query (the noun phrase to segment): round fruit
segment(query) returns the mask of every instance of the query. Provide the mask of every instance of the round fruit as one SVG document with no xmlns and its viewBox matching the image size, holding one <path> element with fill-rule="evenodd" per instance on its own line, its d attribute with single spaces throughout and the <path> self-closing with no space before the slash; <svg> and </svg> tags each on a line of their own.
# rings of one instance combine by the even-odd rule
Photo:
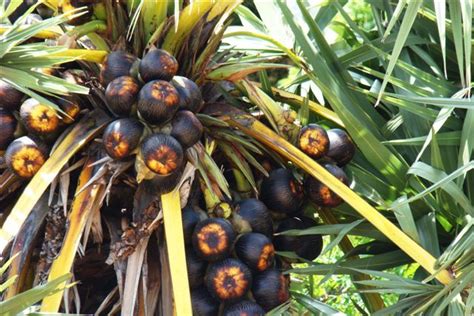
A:
<svg viewBox="0 0 474 316">
<path fill-rule="evenodd" d="M 163 175 L 157 175 L 151 179 L 145 180 L 149 185 L 149 189 L 154 190 L 152 194 L 158 195 L 156 196 L 171 192 L 176 186 L 179 182 L 182 176 L 184 169 L 184 164 L 181 167 L 170 174 L 162 176 Z"/>
<path fill-rule="evenodd" d="M 180 98 L 179 109 L 182 110 L 188 110 L 194 113 L 198 112 L 201 107 L 203 100 L 202 96 L 201 91 L 195 82 L 185 77 L 179 76 L 174 76 L 171 83 L 177 90 L 179 94 Z"/>
<path fill-rule="evenodd" d="M 251 269 L 256 271 L 261 272 L 267 269 L 272 266 L 274 259 L 275 252 L 274 247 L 271 240 L 263 234 L 257 233 L 248 233 L 239 237 L 235 245 L 235 252 L 238 258 L 243 262 Z"/>
<path fill-rule="evenodd" d="M 247 300 L 242 301 L 228 306 L 224 309 L 223 316 L 264 316 L 265 312 L 263 308 L 259 305 L 251 301 Z"/>
<path fill-rule="evenodd" d="M 245 296 L 252 284 L 252 275 L 249 268 L 239 260 L 231 258 L 229 258 L 210 265 L 207 273 L 205 279 L 209 293 L 216 298 L 222 301 L 227 301 L 234 302 Z"/>
<path fill-rule="evenodd" d="M 219 302 L 214 299 L 209 293 L 206 288 L 201 287 L 191 291 L 191 296 L 192 308 L 193 316 L 217 316 L 219 309 Z"/>
<path fill-rule="evenodd" d="M 105 87 L 113 80 L 119 77 L 124 76 L 128 76 L 133 65 L 137 61 L 136 57 L 126 52 L 122 51 L 115 51 L 107 55 L 102 65 L 100 75 L 100 80 L 103 86 Z"/>
<path fill-rule="evenodd" d="M 103 136 L 103 144 L 106 151 L 109 156 L 114 159 L 119 160 L 126 158 L 131 155 L 138 146 L 143 130 L 143 125 L 135 119 L 128 118 L 124 118 L 113 121 L 109 124 L 104 131 Z"/>
<path fill-rule="evenodd" d="M 326 185 L 322 183 L 318 180 L 312 177 L 308 177 L 305 182 L 305 187 L 308 196 L 311 201 L 320 206 L 325 207 L 336 207 L 342 203 L 343 201 L 339 196 L 329 189 Z M 346 185 L 348 185 L 348 180 L 347 176 L 343 170 L 339 167 L 335 165 L 329 164 L 325 164 L 324 167 L 334 176 Z"/>
<path fill-rule="evenodd" d="M 235 226 L 249 226 L 253 232 L 263 234 L 270 238 L 272 237 L 273 233 L 273 224 L 271 215 L 264 203 L 256 199 L 245 199 L 236 203 L 234 210 L 234 216 L 233 221 Z"/>
<path fill-rule="evenodd" d="M 42 136 L 49 135 L 54 133 L 59 130 L 60 124 L 60 120 L 57 111 L 53 108 L 47 105 L 43 104 L 32 98 L 25 100 L 21 106 L 20 111 L 20 116 L 23 123 L 29 132 Z"/>
<path fill-rule="evenodd" d="M 335 128 L 327 131 L 330 143 L 328 153 L 327 151 L 327 156 L 334 160 L 339 166 L 343 166 L 351 161 L 355 153 L 355 146 L 353 142 L 349 136 L 344 130 Z"/>
<path fill-rule="evenodd" d="M 316 124 L 309 124 L 301 129 L 298 139 L 298 144 L 300 149 L 308 155 L 313 158 L 317 159 L 323 156 L 327 153 L 330 144 L 327 132 L 320 126 Z"/>
<path fill-rule="evenodd" d="M 203 283 L 206 270 L 208 263 L 197 256 L 192 248 L 186 248 L 186 262 L 188 275 L 188 279 L 190 288 L 195 288 L 199 286 Z"/>
<path fill-rule="evenodd" d="M 57 103 L 62 111 L 68 115 L 69 116 L 62 115 L 62 123 L 67 124 L 72 124 L 79 115 L 79 114 L 81 110 L 81 106 L 78 99 L 74 97 L 70 97 L 66 99 L 59 99 L 58 98 Z"/>
<path fill-rule="evenodd" d="M 192 146 L 198 142 L 202 135 L 203 131 L 203 127 L 201 123 L 194 113 L 187 111 L 179 111 L 174 117 L 172 121 L 172 125 L 171 136 L 175 137 L 181 144 L 184 148 L 188 148 Z"/>
<path fill-rule="evenodd" d="M 5 156 L 7 165 L 13 173 L 22 178 L 28 179 L 34 176 L 45 162 L 47 158 L 46 148 L 38 141 L 26 136 L 23 136 L 13 141 L 7 148 L 5 152 Z"/>
<path fill-rule="evenodd" d="M 10 143 L 14 138 L 14 134 L 16 129 L 17 123 L 17 122 L 14 116 L 8 111 L 2 108 L 0 108 L 0 150 L 4 150 Z"/>
<path fill-rule="evenodd" d="M 0 80 L 0 107 L 10 111 L 18 110 L 21 106 L 24 95 L 23 93 L 17 90 L 12 86 L 6 82 L 2 80 Z"/>
<path fill-rule="evenodd" d="M 275 170 L 270 173 L 269 177 L 264 179 L 261 186 L 261 199 L 270 210 L 281 213 L 290 214 L 299 211 L 303 202 L 303 189 L 293 176 L 290 170 L 281 168 Z"/>
<path fill-rule="evenodd" d="M 321 235 L 306 235 L 300 236 L 278 235 L 274 237 L 274 245 L 277 251 L 294 251 L 298 256 L 307 260 L 312 261 L 318 257 L 321 253 L 323 244 Z M 280 223 L 277 229 L 277 233 L 295 229 L 306 229 L 317 225 L 316 221 L 307 217 L 300 216 L 286 219 Z"/>
<path fill-rule="evenodd" d="M 224 259 L 230 254 L 235 238 L 235 233 L 230 223 L 224 219 L 218 218 L 208 218 L 198 223 L 195 228 L 192 239 L 194 248 L 197 254 L 202 258 L 209 261 L 214 261 Z"/>
<path fill-rule="evenodd" d="M 170 81 L 177 72 L 178 68 L 178 63 L 174 57 L 166 51 L 161 49 L 156 49 L 148 52 L 143 58 L 140 62 L 139 67 L 139 71 L 141 79 L 145 82 L 148 82 L 154 80 L 163 80 Z"/>
<path fill-rule="evenodd" d="M 151 124 L 161 124 L 166 122 L 173 118 L 178 109 L 179 101 L 179 95 L 175 88 L 168 82 L 160 80 L 155 80 L 148 83 L 142 87 L 139 94 L 137 107 L 141 117 Z"/>
<path fill-rule="evenodd" d="M 136 101 L 140 88 L 139 84 L 133 77 L 129 76 L 121 76 L 113 80 L 108 84 L 105 92 L 105 96 L 107 104 L 112 111 L 117 115 L 122 116 L 127 116 L 131 114 L 132 108 Z"/>
<path fill-rule="evenodd" d="M 188 244 L 192 243 L 192 235 L 196 225 L 201 219 L 199 215 L 193 208 L 189 207 L 186 207 L 182 209 L 182 214 L 183 230 L 185 243 Z"/>
<path fill-rule="evenodd" d="M 184 159 L 184 155 L 182 147 L 176 139 L 168 135 L 160 133 L 156 133 L 149 136 L 141 143 L 141 155 L 144 162 L 149 169 L 155 173 L 162 176 L 170 175 L 181 167 Z"/>
<path fill-rule="evenodd" d="M 257 303 L 262 306 L 265 311 L 268 311 L 286 302 L 289 298 L 289 278 L 276 269 L 269 269 L 260 274 L 255 276 L 252 288 L 252 293 Z"/>
</svg>

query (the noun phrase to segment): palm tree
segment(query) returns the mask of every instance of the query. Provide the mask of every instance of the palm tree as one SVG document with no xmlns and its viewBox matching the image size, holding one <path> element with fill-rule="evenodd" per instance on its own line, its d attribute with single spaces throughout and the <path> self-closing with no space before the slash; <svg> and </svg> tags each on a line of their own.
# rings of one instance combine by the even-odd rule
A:
<svg viewBox="0 0 474 316">
<path fill-rule="evenodd" d="M 361 296 L 359 311 L 374 313 L 468 313 L 474 302 L 471 287 L 473 279 L 472 232 L 470 119 L 472 8 L 467 2 L 449 1 L 449 5 L 416 1 L 393 4 L 376 2 L 366 6 L 375 21 L 369 30 L 356 23 L 347 11 L 346 1 L 333 1 L 320 6 L 300 0 L 293 5 L 284 1 L 255 2 L 251 11 L 237 1 L 139 1 L 86 3 L 94 18 L 73 27 L 63 27 L 45 35 L 80 50 L 22 42 L 33 36 L 42 37 L 67 18 L 61 15 L 24 29 L 17 23 L 9 27 L 1 47 L 2 76 L 18 89 L 56 108 L 57 95 L 86 92 L 84 88 L 32 71 L 74 61 L 90 91 L 82 118 L 57 138 L 48 160 L 30 181 L 18 181 L 25 188 L 18 197 L 15 190 L 3 193 L 9 210 L 0 233 L 0 250 L 9 258 L 20 252 L 10 263 L 9 278 L 19 275 L 19 282 L 9 287 L 6 297 L 12 298 L 20 291 L 47 280 L 53 281 L 71 271 L 82 284 L 64 291 L 65 280 L 59 279 L 59 291 L 42 301 L 42 312 L 58 312 L 64 299 L 63 311 L 134 314 L 167 314 L 190 315 L 191 311 L 180 211 L 182 205 L 196 200 L 193 191 L 204 191 L 204 206 L 212 216 L 229 217 L 231 198 L 258 196 L 260 179 L 268 173 L 256 157 L 267 157 L 291 169 L 300 177 L 314 176 L 347 202 L 331 209 L 305 204 L 305 213 L 317 216 L 320 225 L 286 234 L 329 234 L 335 236 L 322 252 L 330 253 L 337 244 L 346 255 L 326 265 L 317 261 L 294 266 L 288 271 L 295 280 L 304 275 L 323 275 L 326 282 L 332 274 L 347 275 Z M 175 56 L 180 66 L 179 73 L 199 83 L 206 105 L 199 117 L 205 128 L 205 137 L 187 152 L 188 164 L 174 187 L 157 190 L 141 160 L 116 162 L 106 158 L 96 140 L 114 116 L 104 101 L 98 65 L 110 50 L 125 50 L 141 58 L 153 47 L 161 47 Z M 346 168 L 352 179 L 351 190 L 294 145 L 301 126 L 310 122 L 346 129 L 359 149 L 354 160 Z M 274 310 L 274 314 L 337 312 L 314 293 L 314 284 L 292 291 L 292 301 Z M 408 264 L 420 266 L 412 279 L 402 278 L 386 270 Z M 343 25 L 343 31 L 336 41 L 327 41 L 328 29 Z M 386 307 L 380 293 L 397 293 L 398 303 Z M 67 11 L 69 2 L 46 1 L 53 10 Z M 287 79 L 275 82 L 269 75 L 287 70 Z M 231 169 L 235 183 L 229 184 L 220 167 Z M 31 270 L 39 274 L 33 282 L 27 277 Z M 240 20 L 240 24 L 227 19 L 233 12 Z M 352 236 L 364 236 L 357 245 Z M 103 283 L 97 284 L 95 276 L 101 274 Z M 51 54 L 36 56 L 39 49 Z M 29 256 L 40 248 L 39 256 Z M 87 293 L 94 287 L 94 298 Z"/>
</svg>

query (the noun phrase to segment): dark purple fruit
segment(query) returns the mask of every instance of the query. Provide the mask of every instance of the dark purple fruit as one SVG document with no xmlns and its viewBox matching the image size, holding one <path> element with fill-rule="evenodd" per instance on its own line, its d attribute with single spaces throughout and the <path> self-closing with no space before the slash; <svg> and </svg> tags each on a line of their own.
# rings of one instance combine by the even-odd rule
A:
<svg viewBox="0 0 474 316">
<path fill-rule="evenodd" d="M 178 70 L 178 63 L 175 57 L 166 51 L 161 49 L 156 49 L 148 52 L 143 58 L 140 62 L 139 67 L 139 71 L 141 79 L 145 82 L 148 82 L 154 80 L 163 80 L 167 81 L 171 80 Z"/>
<path fill-rule="evenodd" d="M 140 88 L 139 84 L 133 77 L 129 76 L 122 76 L 117 78 L 116 78 L 109 83 L 105 92 L 105 96 L 107 104 L 112 111 L 117 115 L 122 116 L 127 116 L 131 114 L 132 108 L 136 101 Z"/>
<path fill-rule="evenodd" d="M 181 167 L 172 173 L 164 176 L 160 175 L 155 176 L 151 179 L 145 180 L 150 185 L 150 189 L 155 190 L 154 194 L 158 195 L 162 195 L 170 192 L 174 190 L 180 181 L 184 170 L 184 164 Z"/>
<path fill-rule="evenodd" d="M 179 95 L 175 88 L 168 82 L 161 80 L 157 80 L 149 82 L 143 86 L 139 93 L 137 107 L 142 118 L 151 124 L 156 124 L 154 125 L 162 124 L 172 119 L 178 110 L 179 100 Z"/>
<path fill-rule="evenodd" d="M 235 252 L 238 258 L 243 262 L 251 269 L 255 271 L 261 272 L 271 267 L 274 261 L 275 251 L 271 240 L 266 236 L 259 233 L 248 233 L 239 237 L 235 245 Z"/>
<path fill-rule="evenodd" d="M 114 51 L 107 55 L 102 65 L 100 75 L 100 80 L 103 86 L 105 87 L 113 80 L 119 77 L 129 75 L 133 65 L 137 60 L 135 56 L 123 51 Z"/>
<path fill-rule="evenodd" d="M 45 162 L 48 158 L 46 147 L 38 139 L 24 136 L 13 141 L 7 148 L 5 152 L 5 157 L 6 163 L 10 170 L 18 176 L 25 179 L 28 179 L 34 176 Z"/>
<path fill-rule="evenodd" d="M 185 77 L 179 76 L 174 76 L 171 83 L 177 90 L 179 94 L 180 98 L 179 109 L 182 110 L 188 110 L 194 113 L 198 112 L 203 102 L 201 91 L 199 87 L 197 86 L 195 82 Z"/>
<path fill-rule="evenodd" d="M 209 218 L 198 223 L 195 228 L 192 238 L 193 246 L 197 254 L 202 258 L 209 261 L 214 261 L 221 260 L 229 256 L 236 236 L 231 224 L 226 220 L 219 218 Z"/>
<path fill-rule="evenodd" d="M 24 95 L 25 94 L 17 90 L 12 86 L 6 82 L 0 79 L 0 107 L 10 111 L 18 110 L 21 106 Z"/>
<path fill-rule="evenodd" d="M 257 303 L 266 311 L 268 311 L 284 303 L 289 300 L 289 277 L 284 275 L 279 271 L 275 269 L 269 269 L 255 276 L 252 288 L 252 293 Z"/>
<path fill-rule="evenodd" d="M 164 176 L 170 175 L 177 170 L 180 169 L 183 164 L 184 159 L 184 155 L 182 147 L 178 141 L 174 137 L 160 133 L 149 135 L 142 143 L 140 153 L 145 165 L 153 172 L 159 175 Z"/>
<path fill-rule="evenodd" d="M 189 284 L 191 289 L 201 286 L 203 283 L 206 270 L 208 263 L 197 256 L 195 252 L 192 248 L 186 248 L 186 263 L 187 267 L 188 277 Z"/>
<path fill-rule="evenodd" d="M 250 288 L 252 283 L 252 274 L 249 268 L 239 260 L 231 258 L 211 264 L 208 269 L 205 279 L 208 291 L 214 297 L 225 302 L 234 302 L 245 296 Z"/>
<path fill-rule="evenodd" d="M 338 166 L 343 166 L 347 164 L 351 161 L 354 156 L 356 148 L 352 140 L 346 131 L 339 129 L 335 128 L 327 131 L 328 136 L 330 144 L 329 149 L 326 155 L 332 159 L 336 162 Z"/>
<path fill-rule="evenodd" d="M 270 210 L 281 213 L 290 214 L 299 211 L 302 205 L 304 196 L 302 187 L 293 176 L 290 170 L 281 168 L 275 170 L 270 173 L 269 177 L 264 179 L 261 186 L 261 199 Z"/>
<path fill-rule="evenodd" d="M 236 203 L 234 210 L 234 216 L 233 221 L 234 225 L 238 227 L 243 227 L 238 231 L 246 231 L 245 226 L 248 226 L 253 231 L 251 232 L 260 233 L 267 236 L 267 237 L 271 238 L 273 234 L 273 223 L 271 215 L 268 209 L 263 202 L 256 199 L 245 199 Z"/>
<path fill-rule="evenodd" d="M 321 253 L 323 244 L 321 235 L 306 235 L 300 236 L 278 235 L 274 237 L 274 245 L 277 251 L 288 252 L 293 251 L 300 257 L 310 261 L 312 261 L 318 257 Z M 299 217 L 287 218 L 280 223 L 277 229 L 277 233 L 295 229 L 298 230 L 309 228 L 317 225 L 316 221 L 307 217 L 301 216 Z"/>
<path fill-rule="evenodd" d="M 181 144 L 184 148 L 188 148 L 192 146 L 197 143 L 200 139 L 202 135 L 203 131 L 203 127 L 201 123 L 194 113 L 187 111 L 178 111 L 172 121 L 172 125 L 171 136 L 175 137 Z"/>
<path fill-rule="evenodd" d="M 325 207 L 336 207 L 342 203 L 343 201 L 339 196 L 329 189 L 326 185 L 322 183 L 318 180 L 312 177 L 308 177 L 305 182 L 305 188 L 308 196 L 311 201 L 320 206 Z M 347 176 L 343 170 L 339 167 L 335 165 L 329 164 L 325 164 L 324 167 L 334 176 L 346 185 L 348 185 L 348 180 Z"/>
<path fill-rule="evenodd" d="M 259 305 L 251 301 L 247 300 L 242 301 L 228 306 L 224 309 L 223 316 L 263 316 L 266 314 L 263 308 Z"/>
<path fill-rule="evenodd" d="M 124 118 L 113 121 L 109 124 L 104 131 L 103 136 L 103 144 L 106 151 L 109 156 L 114 159 L 119 160 L 129 157 L 135 150 L 138 146 L 143 132 L 143 125 L 137 120 L 129 118 Z"/>
<path fill-rule="evenodd" d="M 17 122 L 13 114 L 12 114 L 8 111 L 2 108 L 0 108 L 0 150 L 4 150 L 11 142 L 14 138 L 14 134 L 17 126 Z"/>
<path fill-rule="evenodd" d="M 62 111 L 67 114 L 67 116 L 62 113 L 61 114 L 62 119 L 62 123 L 67 124 L 72 124 L 78 117 L 80 113 L 81 109 L 80 101 L 75 97 L 67 97 L 69 98 L 62 99 L 58 99 L 56 102 Z"/>
<path fill-rule="evenodd" d="M 220 303 L 211 296 L 208 291 L 205 287 L 201 287 L 191 291 L 191 296 L 192 308 L 193 316 L 218 316 L 219 307 Z"/>
<path fill-rule="evenodd" d="M 195 227 L 200 220 L 201 220 L 199 213 L 194 210 L 194 209 L 190 207 L 186 207 L 182 209 L 182 217 L 183 227 L 184 239 L 186 244 L 191 244 L 192 242 L 192 237 Z"/>
<path fill-rule="evenodd" d="M 298 139 L 298 144 L 300 149 L 308 155 L 313 158 L 317 159 L 325 155 L 329 148 L 329 140 L 327 132 L 320 126 L 316 124 L 309 124 L 301 129 Z"/>
<path fill-rule="evenodd" d="M 20 114 L 21 120 L 28 131 L 32 133 L 40 136 L 44 136 L 51 135 L 55 133 L 59 130 L 60 126 L 60 119 L 57 111 L 53 108 L 48 105 L 42 104 L 36 100 L 32 98 L 25 100 L 21 106 L 20 110 Z"/>
</svg>

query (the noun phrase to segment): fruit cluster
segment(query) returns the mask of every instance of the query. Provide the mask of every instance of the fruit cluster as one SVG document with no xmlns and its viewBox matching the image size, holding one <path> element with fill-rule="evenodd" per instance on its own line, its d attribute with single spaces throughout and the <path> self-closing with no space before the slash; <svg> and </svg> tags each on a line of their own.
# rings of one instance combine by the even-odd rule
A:
<svg viewBox="0 0 474 316">
<path fill-rule="evenodd" d="M 335 207 L 343 201 L 322 183 L 310 177 L 306 178 L 303 185 L 299 183 L 289 169 L 275 168 L 260 184 L 260 199 L 244 199 L 234 203 L 232 215 L 229 220 L 220 218 L 208 218 L 206 213 L 188 207 L 183 210 L 183 220 L 187 259 L 188 277 L 192 293 L 193 310 L 195 315 L 217 315 L 221 304 L 225 307 L 223 315 L 261 315 L 283 303 L 289 299 L 289 278 L 282 273 L 289 264 L 298 260 L 314 261 L 321 253 L 323 244 L 321 235 L 294 236 L 280 233 L 295 229 L 300 230 L 316 226 L 317 222 L 312 218 L 302 215 L 306 197 L 321 207 Z M 347 178 L 342 167 L 352 159 L 355 148 L 347 133 L 339 129 L 326 130 L 315 124 L 310 124 L 302 129 L 299 138 L 299 147 L 313 158 L 323 160 L 325 168 L 347 185 Z M 275 251 L 282 253 L 294 252 L 299 260 L 292 256 L 276 256 Z"/>
<path fill-rule="evenodd" d="M 138 153 L 138 159 L 152 172 L 158 176 L 169 177 L 176 174 L 184 166 L 185 158 L 185 150 L 199 141 L 203 131 L 203 127 L 195 114 L 200 108 L 202 104 L 202 97 L 199 87 L 191 80 L 185 77 L 177 76 L 178 64 L 175 58 L 165 50 L 155 49 L 150 51 L 140 60 L 136 57 L 123 51 L 116 51 L 109 54 L 103 63 L 100 75 L 101 83 L 106 87 L 105 98 L 108 108 L 119 118 L 108 125 L 103 134 L 103 145 L 108 155 L 115 160 L 126 160 L 133 154 Z"/>
<path fill-rule="evenodd" d="M 17 90 L 5 81 L 0 80 L 0 125 L 2 132 L 0 135 L 0 151 L 5 150 L 5 161 L 10 171 L 22 179 L 29 179 L 36 173 L 48 158 L 50 144 L 54 143 L 62 130 L 72 123 L 75 118 L 79 115 L 81 108 L 79 100 L 73 97 L 69 96 L 53 100 L 59 107 L 62 113 L 47 104 L 43 104 L 35 99 L 26 97 L 23 93 Z M 61 76 L 67 80 L 77 80 L 72 73 L 65 71 Z"/>
<path fill-rule="evenodd" d="M 188 278 L 190 286 L 192 290 L 191 295 L 194 315 L 217 315 L 222 302 L 224 307 L 224 315 L 261 315 L 289 299 L 289 278 L 280 271 L 282 265 L 277 263 L 273 241 L 273 226 L 270 212 L 263 203 L 255 199 L 247 199 L 239 202 L 234 206 L 237 213 L 231 221 L 220 218 L 208 218 L 205 213 L 189 207 L 183 209 L 183 221 L 187 260 Z M 237 222 L 244 223 L 249 227 L 245 232 L 238 234 L 239 230 Z"/>
<path fill-rule="evenodd" d="M 321 162 L 326 169 L 328 171 L 346 185 L 348 185 L 348 177 L 342 168 L 351 161 L 355 153 L 355 147 L 350 137 L 344 130 L 336 128 L 327 130 L 317 124 L 309 124 L 301 129 L 298 139 L 298 147 L 309 156 Z M 313 177 L 308 176 L 304 184 L 306 193 L 310 200 L 317 205 L 323 207 L 336 207 L 342 203 L 342 199 L 328 188 L 328 187 Z"/>
</svg>

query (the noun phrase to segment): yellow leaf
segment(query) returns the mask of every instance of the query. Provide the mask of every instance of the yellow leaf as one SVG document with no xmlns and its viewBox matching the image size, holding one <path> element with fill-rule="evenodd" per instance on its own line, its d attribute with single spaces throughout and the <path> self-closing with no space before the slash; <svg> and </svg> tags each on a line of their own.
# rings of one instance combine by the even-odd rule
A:
<svg viewBox="0 0 474 316">
<path fill-rule="evenodd" d="M 106 56 L 107 56 L 108 52 L 103 50 L 97 50 L 77 49 L 67 49 L 67 50 L 56 53 L 50 54 L 50 57 L 75 57 L 76 59 L 81 60 L 98 63 L 102 63 L 102 62 Z"/>
<path fill-rule="evenodd" d="M 37 32 L 34 36 L 34 37 L 42 39 L 55 39 L 62 35 L 61 34 L 55 31 L 49 30 L 45 29 L 47 30 L 42 30 Z M 3 34 L 13 27 L 11 26 L 5 25 L 1 25 L 0 28 L 0 35 Z M 27 26 L 29 25 L 19 26 L 19 30 L 24 30 L 28 28 L 30 26 Z"/>
<path fill-rule="evenodd" d="M 164 40 L 162 47 L 164 49 L 175 56 L 181 46 L 183 41 L 191 32 L 193 28 L 198 22 L 212 7 L 214 3 L 213 1 L 205 0 L 196 0 L 184 8 L 181 12 L 179 19 L 179 24 L 177 28 L 170 29 Z"/>
<path fill-rule="evenodd" d="M 101 204 L 99 200 L 103 197 L 103 192 L 105 188 L 103 184 L 90 184 L 87 188 L 77 195 L 72 204 L 71 208 L 71 212 L 68 219 L 69 224 L 59 256 L 53 262 L 48 279 L 50 282 L 60 276 L 70 272 L 80 241 L 86 223 L 93 212 Z M 63 288 L 53 295 L 44 298 L 41 308 L 41 312 L 46 312 L 55 313 L 59 310 L 64 290 Z M 81 190 L 89 181 L 93 176 L 95 167 L 91 165 L 94 163 L 94 159 L 87 159 L 85 166 L 80 175 L 77 190 Z M 64 287 L 65 282 L 58 285 L 58 288 Z"/>
<path fill-rule="evenodd" d="M 171 192 L 161 196 L 164 220 L 166 243 L 167 243 L 168 255 L 173 291 L 175 312 L 177 316 L 187 316 L 192 315 L 192 309 L 186 262 L 183 231 L 181 211 L 179 190 L 176 189 Z"/>
</svg>

